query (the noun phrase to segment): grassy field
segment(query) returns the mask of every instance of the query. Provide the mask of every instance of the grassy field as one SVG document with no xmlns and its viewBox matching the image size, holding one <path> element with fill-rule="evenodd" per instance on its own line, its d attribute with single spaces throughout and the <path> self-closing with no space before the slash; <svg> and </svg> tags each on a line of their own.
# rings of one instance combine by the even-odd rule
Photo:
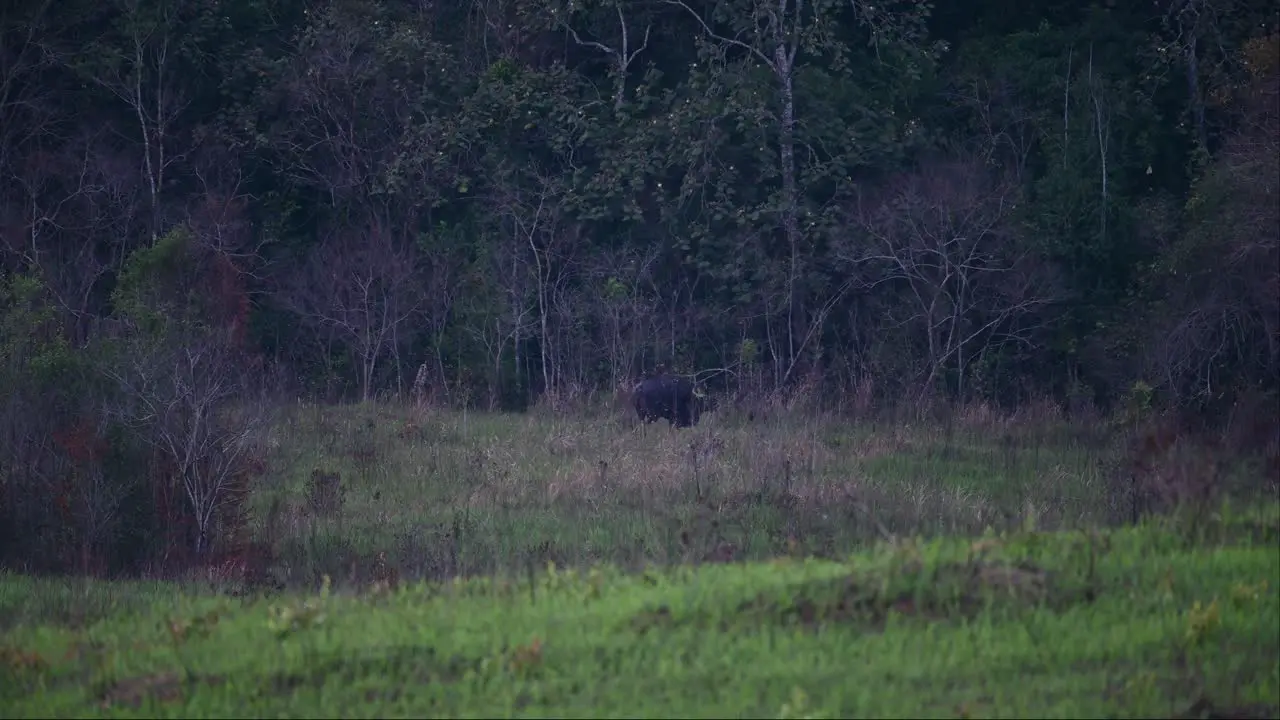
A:
<svg viewBox="0 0 1280 720">
<path fill-rule="evenodd" d="M 1108 424 L 1071 424 L 1049 411 L 1002 417 L 972 409 L 943 424 L 854 422 L 775 407 L 754 416 L 721 410 L 691 430 L 641 426 L 618 408 L 573 413 L 479 414 L 369 405 L 283 408 L 263 438 L 258 477 L 248 499 L 252 537 L 270 556 L 256 579 L 212 564 L 166 584 L 45 579 L 0 574 L 0 716 L 391 716 L 1114 717 L 1278 717 L 1280 706 L 1280 504 L 1271 499 L 1204 506 L 1125 527 L 1133 512 L 1125 434 Z M 1172 449 L 1143 471 L 1167 483 L 1205 474 L 1222 486 L 1257 482 L 1262 468 L 1247 458 L 1208 463 L 1190 446 Z"/>
<path fill-rule="evenodd" d="M 763 559 L 799 548 L 803 554 L 832 558 L 876 540 L 903 535 L 973 534 L 1034 524 L 1043 530 L 1112 524 L 1130 513 L 1128 496 L 1114 478 L 1115 436 L 1107 426 L 1069 425 L 1056 418 L 969 416 L 947 426 L 863 423 L 782 410 L 752 423 L 729 412 L 711 413 L 693 430 L 671 430 L 663 422 L 640 429 L 627 412 L 494 414 L 422 411 L 386 405 L 340 407 L 299 406 L 283 414 L 268 440 L 270 469 L 253 495 L 258 534 L 267 536 L 280 557 L 274 576 L 285 585 L 315 585 L 325 573 L 341 585 L 360 576 L 379 554 L 406 578 L 437 578 L 498 572 L 523 572 L 527 566 L 585 567 L 605 561 L 626 569 L 712 559 Z M 341 482 L 342 492 L 315 493 L 315 486 L 327 479 Z"/>
<path fill-rule="evenodd" d="M 1227 509 L 1193 522 L 1170 519 L 1110 532 L 1015 532 L 974 539 L 883 543 L 837 561 L 783 558 L 760 562 L 682 566 L 626 574 L 606 565 L 582 572 L 543 568 L 532 574 L 374 587 L 360 592 L 324 589 L 253 599 L 179 591 L 173 586 L 42 580 L 0 574 L 0 716 L 123 716 L 146 717 L 472 717 L 525 716 L 588 717 L 1274 717 L 1280 714 L 1280 505 L 1242 512 Z"/>
</svg>

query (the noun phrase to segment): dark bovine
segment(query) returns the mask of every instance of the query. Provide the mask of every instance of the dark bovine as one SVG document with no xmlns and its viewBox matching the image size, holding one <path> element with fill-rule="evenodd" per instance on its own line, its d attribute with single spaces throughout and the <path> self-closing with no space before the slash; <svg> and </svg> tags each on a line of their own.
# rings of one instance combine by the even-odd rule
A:
<svg viewBox="0 0 1280 720">
<path fill-rule="evenodd" d="M 634 387 L 633 400 L 637 414 L 643 422 L 648 423 L 664 418 L 677 427 L 687 427 L 696 424 L 701 414 L 701 400 L 695 395 L 693 383 L 687 378 L 663 374 L 644 380 Z"/>
</svg>

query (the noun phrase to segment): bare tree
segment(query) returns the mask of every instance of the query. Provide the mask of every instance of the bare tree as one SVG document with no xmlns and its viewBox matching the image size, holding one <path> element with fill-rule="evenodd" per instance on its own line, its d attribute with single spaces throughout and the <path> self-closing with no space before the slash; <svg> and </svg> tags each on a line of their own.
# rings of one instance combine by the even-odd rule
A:
<svg viewBox="0 0 1280 720">
<path fill-rule="evenodd" d="M 606 0 L 600 4 L 601 9 L 612 9 L 617 21 L 615 39 L 609 42 L 586 38 L 573 27 L 573 16 L 575 9 L 587 10 L 571 2 L 566 4 L 554 3 L 547 9 L 555 24 L 566 29 L 578 45 L 599 50 L 609 57 L 614 81 L 614 109 L 619 112 L 625 106 L 626 80 L 629 68 L 638 55 L 647 49 L 652 25 L 652 20 L 645 23 L 643 35 L 637 47 L 634 43 L 634 38 L 628 14 L 634 15 L 640 3 L 630 2 L 626 0 Z"/>
<path fill-rule="evenodd" d="M 430 214 L 448 188 L 466 185 L 467 180 L 452 173 L 450 124 L 433 110 L 442 101 L 433 82 L 451 82 L 449 53 L 431 35 L 430 23 L 401 22 L 378 4 L 329 3 L 314 9 L 296 46 L 295 61 L 284 75 L 281 90 L 290 115 L 274 138 L 278 169 L 284 177 L 329 199 L 333 211 L 322 222 L 329 236 L 299 272 L 279 290 L 282 302 L 301 316 L 320 344 L 335 340 L 349 352 L 355 364 L 361 396 L 367 399 L 376 391 L 382 368 L 393 366 L 395 388 L 400 390 L 408 372 L 403 354 L 419 332 L 418 317 L 426 311 L 437 336 L 450 311 L 451 288 L 439 285 L 454 279 L 449 259 L 426 258 L 415 248 L 420 232 L 435 225 Z M 433 282 L 428 295 L 424 282 Z"/>
<path fill-rule="evenodd" d="M 197 535 L 193 540 L 196 553 L 206 553 L 217 538 L 216 527 L 217 513 L 227 499 L 237 476 L 245 470 L 249 454 L 259 440 L 266 418 L 265 411 L 254 402 L 253 373 L 247 372 L 240 354 L 217 332 L 166 337 L 134 346 L 120 367 L 108 368 L 107 374 L 118 382 L 124 394 L 124 403 L 113 412 L 145 442 L 169 462 L 193 513 Z"/>
<path fill-rule="evenodd" d="M 977 126 L 978 132 L 968 143 L 973 153 L 987 162 L 1009 168 L 1013 172 L 1015 180 L 1021 181 L 1027 172 L 1027 164 L 1037 143 L 1037 113 L 1019 98 L 1012 83 L 998 75 L 993 77 L 988 73 L 976 73 L 960 80 L 955 88 L 947 94 L 950 100 L 967 112 Z M 1066 118 L 1064 114 L 1064 147 L 1066 142 Z"/>
<path fill-rule="evenodd" d="M 432 252 L 427 250 L 427 266 L 422 275 L 424 283 L 424 301 L 420 311 L 424 324 L 424 330 L 430 337 L 431 356 L 420 364 L 414 384 L 416 393 L 424 393 L 430 376 L 448 394 L 448 379 L 445 366 L 445 334 L 454 315 L 454 307 L 457 300 L 460 269 L 458 263 L 452 258 L 448 248 L 442 248 Z"/>
<path fill-rule="evenodd" d="M 527 249 L 527 253 L 512 253 L 511 262 L 520 262 L 522 257 L 531 266 L 540 352 L 540 367 L 544 390 L 555 388 L 557 367 L 555 360 L 557 349 L 553 336 L 553 306 L 556 294 L 568 275 L 568 267 L 580 227 L 568 219 L 566 211 L 567 191 L 559 179 L 534 167 L 527 167 L 518 172 L 506 172 L 493 185 L 493 204 L 512 240 Z"/>
<path fill-rule="evenodd" d="M 490 252 L 488 268 L 493 275 L 485 278 L 473 277 L 473 287 L 501 289 L 501 294 L 490 298 L 490 305 L 482 310 L 478 321 L 466 324 L 471 335 L 484 349 L 493 372 L 488 384 L 490 409 L 496 407 L 503 376 L 503 365 L 508 345 L 513 353 L 518 389 L 523 375 L 522 349 L 524 340 L 533 334 L 537 316 L 532 265 L 528 258 L 529 248 L 516 237 L 503 233 L 498 238 Z"/>
<path fill-rule="evenodd" d="M 125 501 L 140 481 L 134 476 L 107 477 L 103 460 L 109 449 L 106 439 L 107 423 L 110 416 L 105 408 L 93 407 L 103 399 L 82 397 L 85 407 L 80 408 L 79 417 L 50 433 L 59 452 L 47 471 L 39 462 L 29 466 L 34 475 L 41 477 L 63 522 L 62 529 L 71 531 L 79 545 L 79 570 L 87 574 L 102 568 L 95 562 L 103 559 L 99 553 L 107 547 L 120 527 L 121 516 L 126 512 Z"/>
<path fill-rule="evenodd" d="M 590 274 L 590 281 L 593 292 L 591 300 L 600 345 L 605 351 L 610 367 L 609 388 L 618 387 L 626 380 L 635 375 L 635 364 L 656 332 L 657 302 L 641 288 L 652 278 L 654 265 L 660 256 L 661 248 L 655 246 L 644 250 L 631 250 L 604 256 Z"/>
<path fill-rule="evenodd" d="M 50 102 L 55 91 L 41 82 L 40 74 L 52 64 L 51 56 L 42 47 L 41 36 L 48 32 L 51 0 L 41 0 L 24 7 L 22 3 L 7 3 L 0 10 L 0 204 L 0 212 L 10 208 L 3 207 L 13 200 L 5 196 L 5 185 L 23 177 L 25 173 L 21 165 L 23 153 L 33 141 L 47 134 L 53 115 Z M 0 228 L 11 234 L 10 223 L 0 214 Z"/>
<path fill-rule="evenodd" d="M 1093 48 L 1090 44 L 1088 60 L 1087 81 L 1093 113 L 1093 125 L 1098 147 L 1100 166 L 1100 183 L 1099 238 L 1104 246 L 1107 241 L 1107 218 L 1110 211 L 1109 182 L 1108 166 L 1110 131 L 1109 112 L 1104 94 L 1102 79 L 1095 78 L 1093 63 Z"/>
<path fill-rule="evenodd" d="M 588 351 L 592 314 L 590 294 L 584 291 L 579 280 L 583 274 L 579 258 L 575 256 L 567 258 L 563 271 L 558 274 L 551 291 L 553 359 L 553 381 L 557 390 L 568 398 L 579 394 L 592 384 L 589 369 L 599 356 L 597 347 Z"/>
<path fill-rule="evenodd" d="M 971 360 L 985 351 L 1010 342 L 1026 342 L 1028 326 L 1022 321 L 1056 299 L 1050 278 L 1015 231 L 1011 215 L 1018 198 L 1015 184 L 989 176 L 979 161 L 964 159 L 938 163 L 898 178 L 887 191 L 875 198 L 862 198 L 851 219 L 866 239 L 851 239 L 838 253 L 856 266 L 867 284 L 885 283 L 905 289 L 907 314 L 893 321 L 914 329 L 927 351 L 927 370 L 918 395 L 923 399 L 944 367 L 953 364 L 962 383 Z"/>
<path fill-rule="evenodd" d="M 62 46 L 70 44 L 54 14 L 55 6 L 48 0 L 27 0 L 0 8 L 0 251 L 2 264 L 40 270 L 56 303 L 76 321 L 73 328 L 82 341 L 93 289 L 129 244 L 121 239 L 132 237 L 142 179 L 132 164 L 117 162 L 123 153 L 106 150 L 119 139 L 66 110 L 62 70 L 76 61 Z"/>
<path fill-rule="evenodd" d="M 150 212 L 150 232 L 153 243 L 161 233 L 161 196 L 168 182 L 171 168 L 186 158 L 186 151 L 177 149 L 174 129 L 190 102 L 183 94 L 178 57 L 181 3 L 151 3 L 144 0 L 112 0 L 123 15 L 123 29 L 128 43 L 122 46 L 109 44 L 92 46 L 92 52 L 108 60 L 87 65 L 78 57 L 73 60 L 77 67 L 86 71 L 90 80 L 107 90 L 129 108 L 137 122 L 136 136 L 140 142 L 141 175 L 147 188 Z"/>
<path fill-rule="evenodd" d="M 1271 389 L 1280 370 L 1280 209 L 1274 197 L 1280 184 L 1280 103 L 1276 102 L 1280 80 L 1274 60 L 1275 34 L 1250 40 L 1242 54 L 1248 72 L 1233 94 L 1230 111 L 1235 126 L 1194 190 L 1185 234 L 1164 250 L 1162 287 L 1171 313 L 1154 325 L 1148 369 L 1159 379 L 1159 385 L 1181 403 L 1207 403 L 1242 389 L 1228 385 L 1248 377 Z"/>
<path fill-rule="evenodd" d="M 372 398 L 381 364 L 413 339 L 414 331 L 410 320 L 419 313 L 425 303 L 425 294 L 419 278 L 417 252 L 407 243 L 393 238 L 384 224 L 374 221 L 363 231 L 345 229 L 328 238 L 311 256 L 280 292 L 282 302 L 315 331 L 331 330 L 356 363 L 361 396 L 364 401 Z"/>
<path fill-rule="evenodd" d="M 21 188 L 24 208 L 21 214 L 21 244 L 10 248 L 27 268 L 39 268 L 58 307 L 75 321 L 74 329 L 77 345 L 83 341 L 95 309 L 93 297 L 102 279 L 120 264 L 132 245 L 125 238 L 140 234 L 138 211 L 145 208 L 140 180 L 125 157 L 107 150 L 103 131 L 85 130 L 72 135 L 56 152 L 32 152 L 24 158 L 16 184 Z"/>
</svg>

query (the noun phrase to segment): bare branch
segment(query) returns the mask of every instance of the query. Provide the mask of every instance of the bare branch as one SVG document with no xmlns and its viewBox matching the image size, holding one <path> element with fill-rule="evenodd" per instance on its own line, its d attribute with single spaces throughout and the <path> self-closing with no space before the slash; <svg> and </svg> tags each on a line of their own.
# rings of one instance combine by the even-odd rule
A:
<svg viewBox="0 0 1280 720">
<path fill-rule="evenodd" d="M 340 231 L 326 241 L 278 292 L 283 304 L 316 330 L 331 330 L 351 354 L 359 369 L 359 384 L 364 400 L 372 397 L 378 370 L 387 357 L 413 338 L 409 321 L 420 312 L 426 299 L 418 275 L 418 258 L 413 250 L 391 237 L 384 223 L 372 220 L 364 233 L 349 229 Z"/>
<path fill-rule="evenodd" d="M 776 73 L 781 74 L 783 70 L 775 64 L 775 60 L 754 46 L 736 39 L 723 36 L 716 33 L 702 16 L 682 0 L 663 0 L 665 3 L 678 6 L 687 11 L 699 24 L 709 38 L 747 51 L 759 59 Z"/>
<path fill-rule="evenodd" d="M 1017 196 L 1015 183 L 988 178 L 979 160 L 961 160 L 930 167 L 900 179 L 895 187 L 854 211 L 854 223 L 871 242 L 847 245 L 836 252 L 861 272 L 870 272 L 877 283 L 889 280 L 908 293 L 913 314 L 901 322 L 904 328 L 914 328 L 926 345 L 929 368 L 920 390 L 921 400 L 945 365 L 955 364 L 962 382 L 968 362 L 992 346 L 1025 339 L 1019 320 L 1055 299 L 1041 267 L 1012 231 L 1011 215 Z"/>
</svg>

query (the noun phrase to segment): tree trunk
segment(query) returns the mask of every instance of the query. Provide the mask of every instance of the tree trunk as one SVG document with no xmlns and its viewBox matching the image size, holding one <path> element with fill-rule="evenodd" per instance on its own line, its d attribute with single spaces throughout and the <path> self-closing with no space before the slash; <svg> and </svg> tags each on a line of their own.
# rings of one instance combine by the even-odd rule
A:
<svg viewBox="0 0 1280 720">
<path fill-rule="evenodd" d="M 801 240 L 798 213 L 798 201 L 794 149 L 795 116 L 793 78 L 785 45 L 779 43 L 774 54 L 781 87 L 782 112 L 779 144 L 783 199 L 783 226 L 789 253 L 787 288 L 788 298 L 787 305 L 788 375 L 795 364 L 798 352 L 796 346 L 797 334 L 804 325 L 804 310 L 800 284 Z"/>
</svg>

